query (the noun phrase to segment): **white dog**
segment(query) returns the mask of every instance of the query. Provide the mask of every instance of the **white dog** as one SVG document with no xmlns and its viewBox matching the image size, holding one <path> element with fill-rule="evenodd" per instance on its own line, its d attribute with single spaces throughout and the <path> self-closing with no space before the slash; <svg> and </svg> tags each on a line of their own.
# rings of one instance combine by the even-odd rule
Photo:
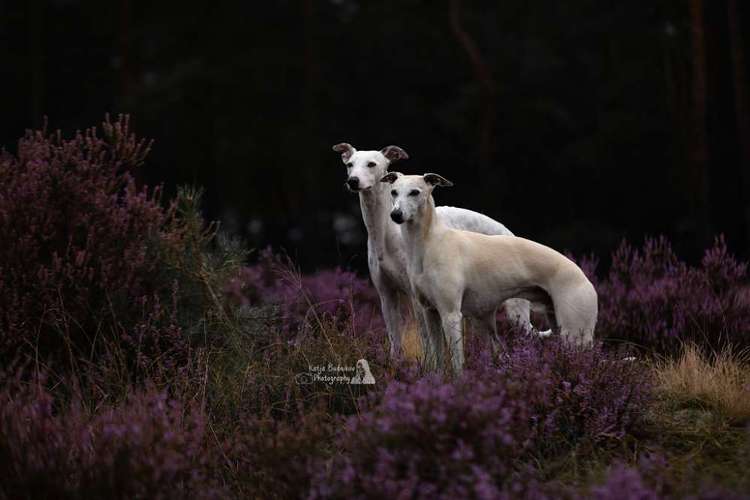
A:
<svg viewBox="0 0 750 500">
<path fill-rule="evenodd" d="M 388 187 L 379 182 L 391 163 L 409 157 L 404 150 L 396 146 L 389 146 L 379 151 L 358 151 L 348 143 L 333 145 L 333 150 L 340 153 L 347 170 L 347 187 L 350 191 L 359 193 L 361 211 L 368 234 L 368 264 L 371 278 L 380 297 L 382 310 L 390 342 L 391 356 L 398 356 L 401 346 L 401 327 L 399 305 L 399 297 L 405 295 L 413 302 L 407 271 L 407 256 L 401 231 L 390 219 L 391 202 Z M 468 210 L 452 207 L 438 207 L 435 214 L 446 226 L 487 234 L 512 234 L 505 226 L 487 216 Z M 504 304 L 507 314 L 529 332 L 532 328 L 529 319 L 530 303 L 525 300 L 512 299 Z M 414 310 L 419 322 L 426 362 L 430 363 L 434 359 L 431 335 L 427 334 L 421 311 Z M 496 307 L 485 311 L 480 323 L 495 322 Z"/>
<path fill-rule="evenodd" d="M 428 330 L 433 337 L 444 334 L 450 350 L 453 372 L 461 372 L 464 360 L 462 314 L 487 318 L 499 303 L 510 298 L 524 298 L 553 310 L 555 322 L 565 340 L 576 345 L 592 344 L 598 309 L 596 291 L 581 269 L 573 262 L 555 250 L 529 240 L 513 236 L 491 236 L 454 229 L 444 224 L 436 214 L 432 192 L 435 186 L 451 186 L 450 182 L 436 174 L 408 175 L 392 172 L 382 177 L 382 182 L 390 184 L 392 203 L 391 217 L 401 228 L 408 255 L 407 270 L 413 293 L 426 312 Z M 495 321 L 488 321 L 485 326 L 495 338 Z M 443 363 L 442 353 L 437 351 L 438 363 Z M 434 338 L 434 345 L 443 345 Z"/>
</svg>

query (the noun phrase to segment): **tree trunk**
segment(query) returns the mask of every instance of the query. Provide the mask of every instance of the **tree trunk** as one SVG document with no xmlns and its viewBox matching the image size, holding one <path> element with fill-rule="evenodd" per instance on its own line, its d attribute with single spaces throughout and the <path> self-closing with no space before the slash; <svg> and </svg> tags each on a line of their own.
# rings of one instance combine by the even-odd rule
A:
<svg viewBox="0 0 750 500">
<path fill-rule="evenodd" d="M 303 58 L 302 62 L 304 73 L 303 114 L 302 118 L 305 124 L 305 140 L 310 142 L 305 147 L 314 148 L 320 139 L 319 134 L 319 121 L 318 104 L 322 79 L 318 54 L 318 31 L 315 4 L 315 0 L 302 0 L 302 46 L 300 52 Z M 298 210 L 302 210 L 311 203 L 315 195 L 315 191 L 307 188 L 315 184 L 318 173 L 311 169 L 302 169 L 303 184 L 296 187 L 299 192 L 288 200 L 288 204 Z M 299 171 L 294 174 L 300 176 Z"/>
<path fill-rule="evenodd" d="M 735 112 L 739 153 L 740 168 L 742 187 L 742 206 L 746 248 L 750 250 L 750 123 L 746 87 L 744 41 L 742 37 L 740 12 L 737 0 L 728 0 L 728 22 L 731 50 L 733 73 L 733 82 L 735 102 Z"/>
<path fill-rule="evenodd" d="M 494 146 L 494 132 L 496 85 L 489 67 L 482 57 L 474 41 L 463 27 L 461 16 L 461 0 L 450 0 L 450 19 L 451 29 L 458 42 L 466 53 L 472 66 L 476 80 L 480 86 L 482 95 L 481 111 L 479 131 L 479 165 L 482 170 L 491 167 L 492 157 Z"/>
<path fill-rule="evenodd" d="M 30 98 L 29 109 L 31 126 L 38 129 L 42 124 L 44 111 L 45 81 L 44 18 L 44 0 L 30 0 L 28 8 L 28 22 L 30 71 L 30 86 L 29 90 Z"/>
<path fill-rule="evenodd" d="M 706 54 L 703 0 L 689 0 L 689 9 L 691 25 L 692 51 L 692 115 L 689 148 L 690 146 L 690 168 L 689 172 L 694 196 L 692 209 L 696 233 L 702 244 L 706 243 L 710 233 L 709 226 L 708 205 L 709 181 L 707 173 L 709 158 L 708 146 L 706 133 L 707 111 L 706 94 L 707 90 L 706 77 Z"/>
<path fill-rule="evenodd" d="M 121 0 L 120 7 L 119 53 L 120 63 L 120 86 L 121 102 L 127 105 L 131 94 L 131 85 L 130 48 L 130 0 Z"/>
</svg>

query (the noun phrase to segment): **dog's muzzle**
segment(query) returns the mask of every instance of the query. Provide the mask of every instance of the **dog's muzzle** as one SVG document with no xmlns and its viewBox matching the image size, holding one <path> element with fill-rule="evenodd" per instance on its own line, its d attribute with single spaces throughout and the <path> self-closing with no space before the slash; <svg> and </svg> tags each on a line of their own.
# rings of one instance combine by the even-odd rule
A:
<svg viewBox="0 0 750 500">
<path fill-rule="evenodd" d="M 349 190 L 354 191 L 359 191 L 359 179 L 356 177 L 351 177 L 347 179 L 346 184 Z"/>
<path fill-rule="evenodd" d="M 395 210 L 390 213 L 390 215 L 391 219 L 396 223 L 401 225 L 404 221 L 403 214 L 401 210 Z"/>
</svg>

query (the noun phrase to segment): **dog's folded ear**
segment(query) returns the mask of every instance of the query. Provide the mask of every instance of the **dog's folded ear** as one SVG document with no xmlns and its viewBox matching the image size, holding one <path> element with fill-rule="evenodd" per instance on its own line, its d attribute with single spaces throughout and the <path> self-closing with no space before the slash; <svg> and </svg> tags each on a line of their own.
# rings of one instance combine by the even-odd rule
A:
<svg viewBox="0 0 750 500">
<path fill-rule="evenodd" d="M 398 177 L 402 175 L 401 173 L 397 172 L 389 172 L 380 179 L 381 182 L 393 184 Z"/>
<path fill-rule="evenodd" d="M 431 173 L 427 173 L 423 175 L 423 177 L 425 182 L 433 186 L 450 187 L 454 184 L 450 181 L 437 174 Z"/>
<path fill-rule="evenodd" d="M 394 145 L 390 145 L 380 150 L 381 153 L 392 163 L 396 161 L 409 158 L 408 154 L 401 148 Z"/>
<path fill-rule="evenodd" d="M 332 147 L 333 151 L 341 153 L 342 161 L 347 162 L 352 155 L 356 152 L 356 149 L 348 143 L 339 143 Z"/>
</svg>

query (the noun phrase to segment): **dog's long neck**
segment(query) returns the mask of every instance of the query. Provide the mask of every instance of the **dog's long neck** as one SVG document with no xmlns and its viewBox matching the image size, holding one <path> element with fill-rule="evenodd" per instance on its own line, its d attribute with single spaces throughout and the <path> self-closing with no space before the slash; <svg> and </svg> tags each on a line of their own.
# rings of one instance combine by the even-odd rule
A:
<svg viewBox="0 0 750 500">
<path fill-rule="evenodd" d="M 386 248 L 386 241 L 388 230 L 395 231 L 395 228 L 390 227 L 389 214 L 389 193 L 386 185 L 379 182 L 367 191 L 360 192 L 359 196 L 361 209 L 363 218 L 368 234 L 368 238 L 375 249 L 378 259 L 382 260 L 385 254 Z"/>
<path fill-rule="evenodd" d="M 436 217 L 434 200 L 431 195 L 426 203 L 419 208 L 418 216 L 413 220 L 402 224 L 401 228 L 407 250 L 409 261 L 409 265 L 412 271 L 418 273 L 423 273 L 423 265 L 426 247 L 430 239 L 434 234 L 438 228 L 438 222 Z"/>
</svg>

